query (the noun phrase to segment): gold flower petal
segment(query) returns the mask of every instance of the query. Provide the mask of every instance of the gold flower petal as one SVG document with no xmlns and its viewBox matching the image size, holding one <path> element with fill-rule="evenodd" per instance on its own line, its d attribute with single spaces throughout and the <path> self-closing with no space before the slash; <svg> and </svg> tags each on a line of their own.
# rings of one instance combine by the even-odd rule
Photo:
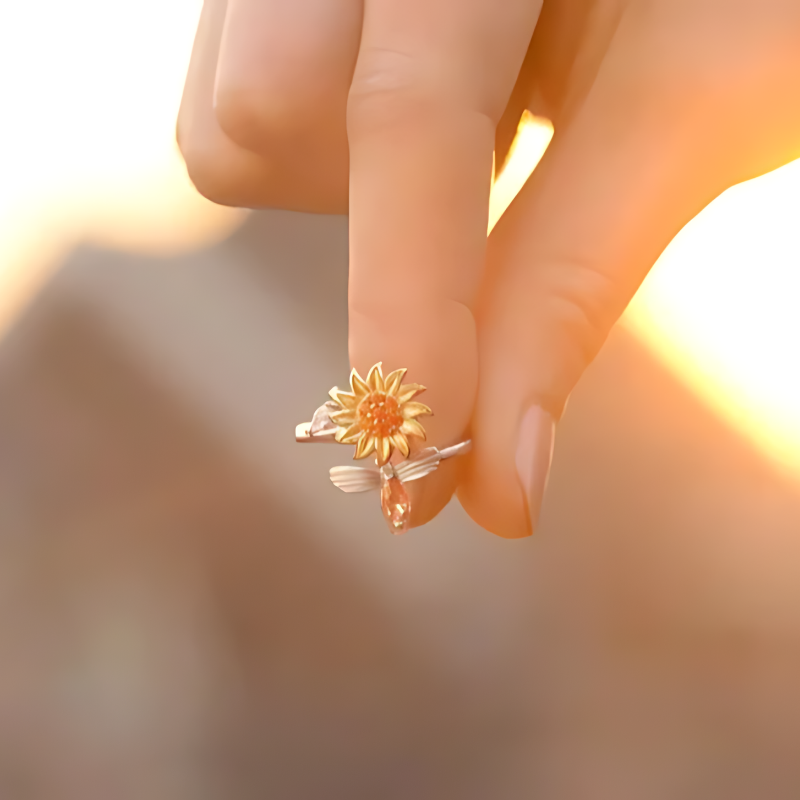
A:
<svg viewBox="0 0 800 800">
<path fill-rule="evenodd" d="M 369 371 L 366 381 L 372 391 L 384 392 L 384 380 L 382 372 L 382 362 L 378 362 Z"/>
<path fill-rule="evenodd" d="M 400 386 L 397 395 L 398 402 L 402 404 L 410 400 L 417 395 L 425 391 L 426 387 L 419 384 L 408 384 Z"/>
<path fill-rule="evenodd" d="M 401 452 L 404 457 L 408 457 L 409 453 L 409 448 L 406 436 L 399 432 L 392 436 L 392 441 L 395 447 Z"/>
<path fill-rule="evenodd" d="M 421 402 L 411 402 L 413 398 L 426 390 L 425 386 L 415 383 L 401 384 L 408 370 L 404 368 L 395 370 L 384 377 L 381 361 L 369 370 L 364 380 L 355 368 L 351 370 L 350 381 L 351 392 L 342 391 L 334 386 L 329 393 L 333 401 L 326 406 L 326 417 L 337 426 L 334 435 L 337 442 L 356 445 L 354 459 L 363 459 L 376 451 L 376 462 L 381 466 L 388 462 L 395 450 L 407 458 L 410 454 L 411 449 L 408 437 L 427 438 L 425 430 L 416 418 L 425 415 L 432 415 L 432 410 Z M 369 399 L 371 405 L 360 413 L 363 403 Z M 387 423 L 394 432 L 384 437 Z"/>
<path fill-rule="evenodd" d="M 362 459 L 368 456 L 375 448 L 375 437 L 370 435 L 362 435 L 358 442 L 355 454 L 353 459 Z"/>
<path fill-rule="evenodd" d="M 353 424 L 346 428 L 341 426 L 337 431 L 334 438 L 337 442 L 345 444 L 353 444 L 358 440 L 362 433 L 360 426 L 357 424 Z"/>
<path fill-rule="evenodd" d="M 426 434 L 424 429 L 420 423 L 414 419 L 409 419 L 404 421 L 399 431 L 407 436 L 415 436 L 426 440 Z"/>
<path fill-rule="evenodd" d="M 400 409 L 404 419 L 412 419 L 421 415 L 432 415 L 431 409 L 426 405 L 422 403 L 414 401 L 405 403 Z M 336 421 L 336 413 L 331 417 Z"/>
<path fill-rule="evenodd" d="M 387 463 L 392 453 L 393 443 L 390 437 L 381 437 L 377 439 L 378 466 L 382 466 Z"/>
<path fill-rule="evenodd" d="M 341 410 L 333 412 L 329 415 L 332 421 L 339 425 L 346 426 L 353 424 L 356 420 L 356 409 L 341 409 Z"/>
<path fill-rule="evenodd" d="M 364 381 L 354 367 L 351 372 L 350 381 L 353 393 L 358 401 L 371 392 L 369 385 Z"/>
<path fill-rule="evenodd" d="M 384 378 L 385 388 L 387 395 L 396 395 L 401 385 L 402 380 L 407 371 L 406 367 L 392 371 L 392 372 Z"/>
<path fill-rule="evenodd" d="M 350 408 L 354 409 L 357 405 L 358 399 L 355 395 L 338 389 L 338 387 L 333 387 L 329 393 L 330 397 L 339 405 L 343 408 Z"/>
</svg>

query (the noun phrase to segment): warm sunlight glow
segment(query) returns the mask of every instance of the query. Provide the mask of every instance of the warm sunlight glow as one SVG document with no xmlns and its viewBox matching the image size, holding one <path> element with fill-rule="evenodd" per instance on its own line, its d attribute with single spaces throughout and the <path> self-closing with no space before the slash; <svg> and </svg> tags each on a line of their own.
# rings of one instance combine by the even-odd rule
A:
<svg viewBox="0 0 800 800">
<path fill-rule="evenodd" d="M 718 413 L 780 465 L 800 477 L 800 160 L 769 174 L 735 187 L 722 195 L 683 229 L 663 254 L 621 321 L 650 348 L 684 381 Z M 549 140 L 538 119 L 523 119 L 511 159 L 495 185 L 492 221 L 496 220 L 536 166 Z"/>
<path fill-rule="evenodd" d="M 0 141 L 0 326 L 1 330 L 69 248 L 82 239 L 134 249 L 164 251 L 196 246 L 220 236 L 234 224 L 239 215 L 206 202 L 192 189 L 174 142 L 175 121 L 201 0 L 139 0 L 135 2 L 93 0 L 42 3 L 10 2 L 3 9 L 0 31 L 0 86 L 4 110 Z"/>
<path fill-rule="evenodd" d="M 800 476 L 800 160 L 774 172 L 730 189 L 685 227 L 665 251 L 623 319 L 629 328 L 638 334 L 714 408 L 782 464 Z"/>
<path fill-rule="evenodd" d="M 491 231 L 533 171 L 544 153 L 553 135 L 553 126 L 549 120 L 535 116 L 526 110 L 522 116 L 504 168 L 494 181 L 490 199 L 488 231 Z"/>
</svg>

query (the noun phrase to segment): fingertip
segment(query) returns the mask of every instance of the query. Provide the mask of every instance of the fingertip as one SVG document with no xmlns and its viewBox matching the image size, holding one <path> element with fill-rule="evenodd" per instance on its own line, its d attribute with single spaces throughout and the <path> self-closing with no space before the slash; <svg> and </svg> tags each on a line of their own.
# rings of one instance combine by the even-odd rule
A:
<svg viewBox="0 0 800 800">
<path fill-rule="evenodd" d="M 392 370 L 386 377 L 398 372 L 408 390 L 406 401 L 412 414 L 423 408 L 434 411 L 405 421 L 403 425 L 410 425 L 410 457 L 422 450 L 433 447 L 443 450 L 464 441 L 477 387 L 477 361 L 474 321 L 471 313 L 462 305 L 450 303 L 409 308 L 403 313 L 402 326 L 395 325 L 390 314 L 376 314 L 373 308 L 368 315 L 353 307 L 351 298 L 350 333 L 351 362 L 365 375 L 370 366 L 380 360 Z M 419 527 L 432 520 L 449 502 L 459 481 L 462 456 L 441 459 L 436 470 L 421 478 L 404 484 L 410 503 L 409 527 Z M 417 419 L 422 419 L 424 430 L 421 436 Z"/>
<path fill-rule="evenodd" d="M 491 454 L 476 448 L 465 467 L 463 480 L 458 488 L 458 500 L 472 520 L 489 532 L 504 539 L 524 539 L 532 535 L 535 529 L 522 486 L 514 469 L 504 470 L 491 465 Z"/>
<path fill-rule="evenodd" d="M 422 526 L 433 520 L 448 504 L 452 498 L 458 484 L 461 471 L 458 458 L 441 462 L 437 470 L 424 478 L 407 484 L 408 491 L 411 502 L 411 512 L 410 529 Z"/>
<path fill-rule="evenodd" d="M 472 519 L 495 535 L 511 539 L 528 537 L 536 530 L 549 473 L 553 449 L 555 424 L 552 416 L 539 405 L 533 404 L 521 414 L 496 415 L 490 420 L 484 420 L 479 413 L 477 418 L 475 447 L 467 463 L 463 480 L 459 488 L 459 500 Z"/>
<path fill-rule="evenodd" d="M 529 538 L 533 535 L 534 531 L 530 524 L 523 521 L 518 525 L 505 525 L 490 516 L 486 516 L 482 515 L 480 510 L 470 506 L 469 502 L 465 500 L 463 493 L 459 488 L 458 498 L 467 513 L 474 522 L 489 533 L 503 539 L 512 540 L 525 539 Z"/>
</svg>

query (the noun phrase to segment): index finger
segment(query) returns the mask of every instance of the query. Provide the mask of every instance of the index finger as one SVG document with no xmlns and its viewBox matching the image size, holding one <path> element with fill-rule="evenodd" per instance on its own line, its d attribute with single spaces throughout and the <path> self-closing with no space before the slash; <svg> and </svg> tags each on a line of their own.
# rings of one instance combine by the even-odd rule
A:
<svg viewBox="0 0 800 800">
<path fill-rule="evenodd" d="M 409 380 L 428 387 L 422 399 L 436 414 L 425 420 L 429 443 L 442 448 L 464 439 L 476 393 L 478 370 L 476 337 L 472 306 L 484 260 L 495 126 L 504 109 L 538 17 L 539 3 L 514 0 L 499 5 L 489 0 L 366 0 L 361 45 L 348 104 L 348 132 L 350 148 L 350 358 L 361 374 L 381 360 L 388 371 L 407 367 Z M 456 470 L 452 462 L 444 462 L 437 472 L 411 485 L 413 525 L 430 520 L 447 502 L 455 489 Z"/>
</svg>

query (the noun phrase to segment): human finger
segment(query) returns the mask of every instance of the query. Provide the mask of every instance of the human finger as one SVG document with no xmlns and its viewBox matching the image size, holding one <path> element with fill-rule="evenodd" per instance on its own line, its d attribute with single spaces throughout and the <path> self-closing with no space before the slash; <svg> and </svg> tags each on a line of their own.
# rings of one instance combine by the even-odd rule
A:
<svg viewBox="0 0 800 800">
<path fill-rule="evenodd" d="M 233 143 L 222 131 L 213 112 L 213 94 L 218 53 L 226 12 L 226 0 L 206 0 L 201 13 L 177 121 L 177 140 L 190 178 L 199 192 L 209 199 L 222 205 L 256 207 L 267 204 L 264 187 L 268 185 L 273 172 L 271 166 L 265 159 Z"/>
<path fill-rule="evenodd" d="M 423 419 L 430 443 L 441 447 L 457 443 L 467 431 L 477 384 L 477 348 L 472 308 L 484 260 L 494 129 L 508 98 L 538 15 L 538 5 L 527 0 L 510 0 L 499 9 L 489 0 L 366 0 L 360 48 L 348 104 L 348 130 L 350 145 L 350 354 L 353 365 L 362 373 L 379 360 L 387 369 L 408 368 L 408 379 L 428 387 L 422 399 L 436 414 Z M 449 499 L 456 483 L 457 458 L 444 462 L 434 474 L 412 484 L 412 524 L 420 524 L 435 515 Z"/>
<path fill-rule="evenodd" d="M 734 117 L 721 113 L 716 92 L 701 80 L 696 87 L 675 86 L 662 66 L 643 56 L 642 49 L 652 45 L 636 26 L 623 19 L 617 35 L 624 43 L 610 50 L 585 101 L 555 137 L 539 168 L 492 233 L 487 260 L 487 276 L 477 314 L 481 377 L 473 422 L 473 451 L 459 496 L 468 513 L 486 529 L 510 538 L 530 535 L 538 517 L 552 450 L 555 424 L 578 378 L 597 353 L 609 331 L 658 255 L 683 225 L 735 179 L 730 154 L 720 155 L 719 137 Z"/>
<path fill-rule="evenodd" d="M 284 27 L 290 30 L 294 48 L 269 55 L 275 49 L 269 37 L 280 38 L 280 3 L 209 0 L 203 6 L 179 114 L 177 137 L 190 177 L 200 192 L 216 203 L 248 207 L 280 207 L 306 211 L 343 213 L 347 207 L 347 149 L 344 117 L 348 82 L 357 45 L 360 20 L 360 0 L 344 0 L 329 7 L 338 22 L 329 32 L 337 42 L 316 52 L 301 41 L 297 11 L 315 11 L 307 7 L 313 0 L 285 4 Z M 307 17 L 307 40 L 322 36 L 316 16 Z M 326 101 L 317 105 L 316 85 L 326 90 Z M 313 68 L 302 66 L 306 55 Z M 319 68 L 315 81 L 310 73 Z"/>
<path fill-rule="evenodd" d="M 270 204 L 303 210 L 345 212 L 347 207 L 349 157 L 346 130 L 346 103 L 361 34 L 362 0 L 229 0 L 217 66 L 214 107 L 221 128 L 233 142 L 261 156 L 274 167 L 269 188 Z"/>
</svg>

